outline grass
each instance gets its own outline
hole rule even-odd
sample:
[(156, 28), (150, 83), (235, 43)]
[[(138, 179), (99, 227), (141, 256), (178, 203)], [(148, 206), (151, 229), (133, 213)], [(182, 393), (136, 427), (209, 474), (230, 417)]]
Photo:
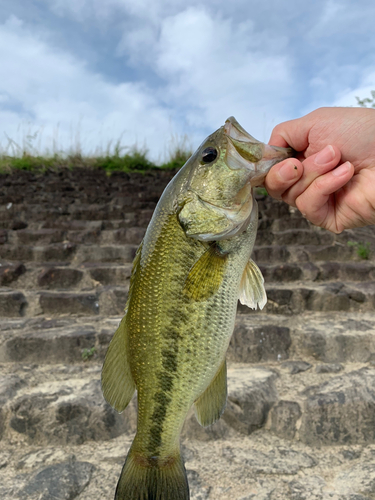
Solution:
[(363, 242), (349, 241), (348, 240), (347, 245), (352, 247), (356, 247), (357, 254), (360, 258), (364, 260), (368, 260), (371, 252), (370, 246), (370, 242)]
[(113, 172), (138, 172), (143, 173), (153, 170), (175, 170), (181, 168), (193, 153), (188, 146), (186, 138), (178, 139), (172, 137), (171, 144), (167, 156), (167, 160), (160, 164), (155, 163), (149, 159), (147, 149), (140, 149), (136, 147), (123, 147), (118, 140), (113, 149), (108, 145), (106, 152), (97, 153), (93, 155), (82, 155), (79, 147), (74, 148), (77, 152), (68, 154), (58, 153), (51, 155), (47, 153), (43, 155), (37, 152), (36, 148), (27, 143), (22, 148), (13, 141), (9, 140), (12, 155), (7, 151), (0, 153), (0, 173), (9, 173), (15, 170), (21, 170), (35, 172), (44, 172), (48, 170), (87, 168), (105, 170), (109, 175)]
[(96, 351), (96, 347), (94, 346), (89, 349), (87, 348), (83, 349), (81, 356), (83, 361), (87, 361), (93, 357), (95, 355)]
[(184, 152), (178, 151), (168, 161), (158, 165), (148, 159), (147, 152), (134, 150), (125, 154), (110, 154), (103, 156), (87, 157), (79, 155), (55, 155), (50, 157), (46, 156), (36, 155), (36, 156), (25, 153), (18, 157), (4, 155), (0, 157), (0, 173), (9, 173), (15, 170), (22, 170), (36, 172), (44, 172), (48, 170), (83, 168), (100, 169), (109, 172), (143, 172), (162, 169), (167, 170), (180, 169), (191, 155), (188, 151)]

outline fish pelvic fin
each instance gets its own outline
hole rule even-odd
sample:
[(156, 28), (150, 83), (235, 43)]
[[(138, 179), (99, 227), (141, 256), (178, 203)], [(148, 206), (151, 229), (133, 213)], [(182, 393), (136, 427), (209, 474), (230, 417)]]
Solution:
[(136, 387), (132, 376), (128, 359), (127, 350), (128, 339), (127, 332), (125, 325), (125, 316), (121, 322), (112, 339), (108, 348), (103, 366), (101, 379), (103, 395), (106, 400), (114, 409), (120, 413), (126, 408), (133, 396)]
[(190, 500), (189, 489), (185, 468), (181, 456), (180, 451), (173, 455), (162, 459), (158, 457), (147, 458), (138, 454), (131, 448), (129, 452), (125, 463), (116, 489), (115, 500)]
[(253, 260), (249, 259), (244, 271), (240, 284), (239, 299), (241, 303), (253, 309), (257, 308), (258, 305), (261, 310), (267, 302), (267, 297), (264, 285), (264, 279), (259, 268)]
[(227, 373), (226, 360), (224, 360), (215, 376), (210, 384), (202, 394), (194, 403), (196, 417), (199, 423), (204, 427), (211, 425), (219, 419), (225, 409), (227, 400)]
[(183, 291), (183, 293), (193, 300), (200, 301), (208, 298), (217, 292), (222, 282), (226, 266), (227, 255), (222, 253), (216, 243), (212, 243), (208, 248), (201, 256), (191, 269), (186, 279)]

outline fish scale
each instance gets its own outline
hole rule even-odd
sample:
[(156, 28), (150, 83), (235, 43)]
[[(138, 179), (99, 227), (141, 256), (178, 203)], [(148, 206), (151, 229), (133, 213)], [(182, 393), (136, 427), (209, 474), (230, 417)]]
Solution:
[(138, 406), (137, 432), (123, 468), (116, 492), (116, 500), (187, 500), (189, 496), (188, 484), (179, 446), (179, 436), (189, 409), (194, 404), (198, 421), (202, 425), (209, 425), (218, 419), (224, 410), (227, 396), (225, 354), (233, 331), (238, 298), (250, 307), (264, 306), (266, 299), (261, 272), (250, 258), (256, 235), (258, 220), (257, 206), (252, 191), (252, 179), (259, 181), (273, 164), (290, 155), (290, 150), (269, 147), (250, 137), (232, 117), (226, 124), (208, 138), (168, 185), (160, 199), (134, 262), (125, 315), (109, 346), (102, 372), (103, 391), (107, 401), (119, 411), (124, 409), (137, 388)]

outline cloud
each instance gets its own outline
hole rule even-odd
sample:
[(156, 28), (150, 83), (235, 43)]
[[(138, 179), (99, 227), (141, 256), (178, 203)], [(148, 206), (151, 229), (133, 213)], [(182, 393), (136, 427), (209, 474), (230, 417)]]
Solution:
[[(260, 3), (254, 0), (231, 1), (215, 0), (145, 0), (30, 0), (25, 7), (23, 0), (4, 0), (6, 7), (0, 15), (0, 53), (3, 77), (0, 83), (0, 133), (16, 138), (43, 129), (44, 144), (51, 144), (58, 131), (60, 145), (65, 148), (74, 143), (79, 128), (83, 149), (87, 151), (115, 140), (122, 134), (126, 145), (147, 143), (155, 159), (161, 155), (171, 134), (188, 134), (194, 147), (233, 114), (249, 132), (259, 139), (267, 140), (273, 125), (286, 119), (294, 118), (319, 106), (333, 104), (371, 86), (365, 79), (375, 71), (375, 44), (371, 22), (375, 14), (375, 4), (366, 0), (355, 5), (349, 0), (320, 0), (302, 5), (293, 0), (284, 5), (277, 0)], [(18, 14), (9, 17), (9, 11)]]
[(98, 74), (92, 73), (82, 61), (67, 53), (53, 47), (48, 42), (48, 34), (36, 34), (18, 19), (13, 17), (0, 27), (0, 54), (3, 76), (0, 82), (0, 94), (2, 107), (0, 114), (1, 132), (4, 146), (4, 134), (19, 142), (23, 141), (22, 134), (43, 130), (44, 145), (50, 149), (58, 128), (60, 147), (66, 149), (75, 144), (75, 135), (80, 134), (83, 150), (94, 150), (98, 146), (106, 147), (109, 141), (115, 141), (123, 132), (123, 139), (126, 144), (133, 145), (137, 142), (142, 146), (147, 138), (147, 146), (157, 155), (166, 139), (171, 133), (170, 112), (166, 106), (161, 106), (148, 87), (140, 83), (128, 82), (113, 84)]
[(270, 116), (277, 116), (282, 109), (283, 98), (288, 94), (291, 83), (289, 58), (281, 53), (281, 47), (285, 44), (285, 40), (274, 37), (256, 28), (250, 19), (237, 24), (218, 15), (214, 15), (202, 7), (191, 7), (163, 20), (155, 64), (155, 70), (167, 83), (167, 94), (174, 107), (180, 110), (181, 115), (185, 115), (190, 126), (208, 126), (214, 128), (221, 124), (228, 115), (235, 114), (242, 122), (247, 119), (251, 126), (251, 134), (260, 133), (259, 117), (266, 113)]
[(357, 87), (353, 89), (343, 89), (338, 95), (336, 99), (333, 104), (335, 106), (358, 106), (356, 96), (360, 99), (371, 98), (371, 91), (375, 91), (375, 71), (363, 76), (361, 81)]

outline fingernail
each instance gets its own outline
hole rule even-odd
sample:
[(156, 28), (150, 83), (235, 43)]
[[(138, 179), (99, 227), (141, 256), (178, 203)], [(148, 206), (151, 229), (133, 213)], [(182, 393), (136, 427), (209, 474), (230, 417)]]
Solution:
[(278, 173), (281, 180), (285, 182), (288, 182), (294, 180), (298, 175), (298, 168), (293, 162), (289, 161), (283, 165), (280, 169)]
[(315, 164), (319, 165), (323, 165), (329, 163), (335, 156), (335, 152), (332, 146), (328, 144), (323, 150), (319, 152), (315, 158)]
[(339, 166), (332, 171), (332, 175), (339, 177), (340, 176), (347, 174), (348, 171), (350, 170), (351, 166), (350, 162), (347, 162)]

